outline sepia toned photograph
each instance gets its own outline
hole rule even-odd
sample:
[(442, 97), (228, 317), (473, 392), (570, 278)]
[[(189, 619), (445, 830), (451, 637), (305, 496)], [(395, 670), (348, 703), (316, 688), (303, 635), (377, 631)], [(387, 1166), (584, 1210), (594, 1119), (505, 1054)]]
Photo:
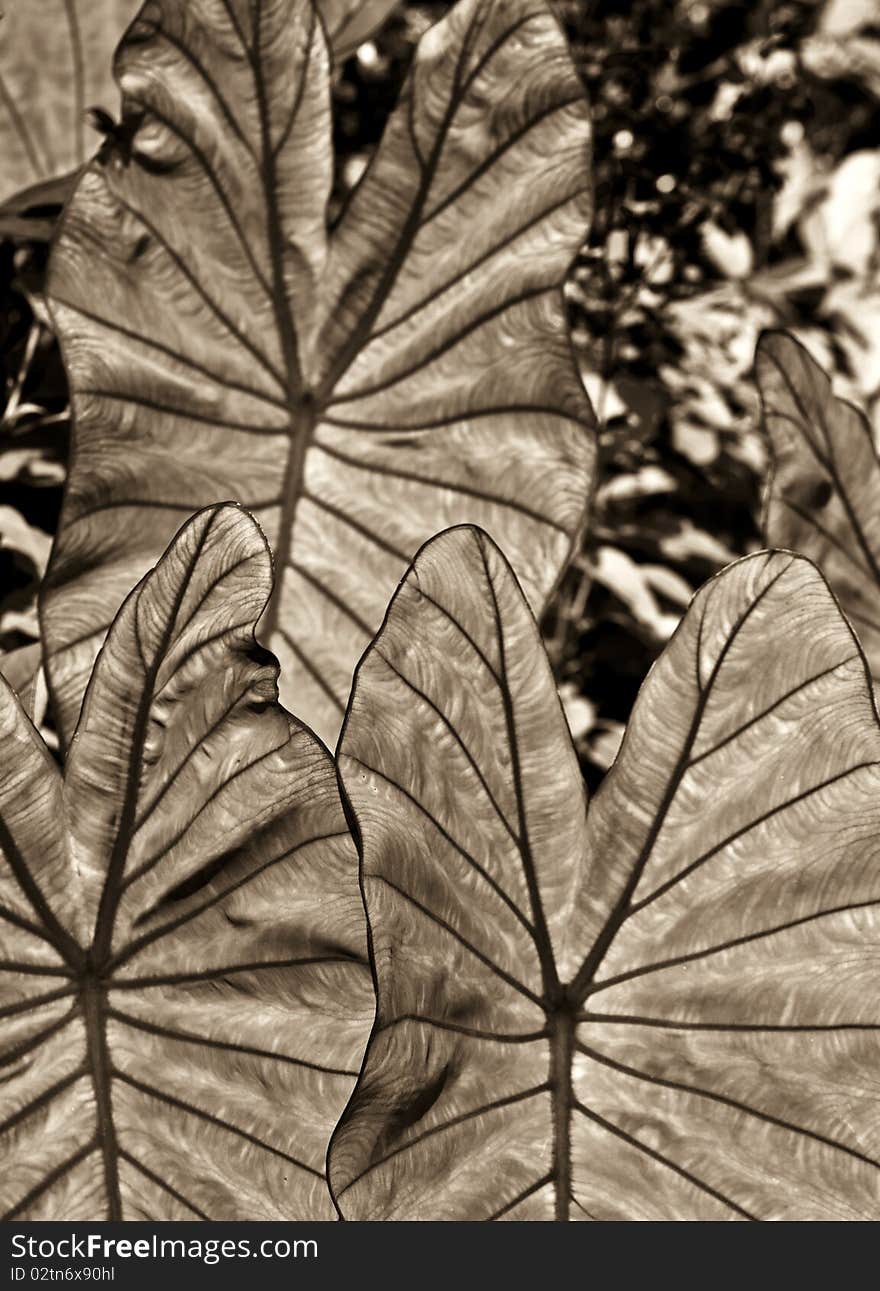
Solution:
[[(189, 1257), (212, 1265), (230, 1223), (242, 1258), (311, 1259), (338, 1221), (877, 1221), (880, 1208), (880, 610), (880, 6), (862, 0), (0, 0), (0, 1218), (13, 1227), (11, 1280), (61, 1266), (111, 1281), (125, 1246), (165, 1278), (178, 1224), (199, 1225)], [(70, 1246), (71, 1225), (134, 1223), (121, 1237)], [(32, 1221), (63, 1227), (69, 1247), (29, 1245)]]

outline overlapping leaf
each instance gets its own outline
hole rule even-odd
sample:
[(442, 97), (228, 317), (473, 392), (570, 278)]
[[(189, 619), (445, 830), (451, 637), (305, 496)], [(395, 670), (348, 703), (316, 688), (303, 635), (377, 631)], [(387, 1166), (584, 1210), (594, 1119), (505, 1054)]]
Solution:
[(138, 8), (134, 0), (26, 0), (13, 0), (4, 6), (0, 28), (0, 203), (22, 190), (32, 190), (30, 205), (58, 198), (54, 188), (45, 184), (82, 166), (93, 147), (94, 137), (87, 125), (86, 110), (96, 105), (112, 113), (118, 108), (119, 95), (112, 76), (112, 54), (118, 40)]
[[(12, 0), (0, 18), (0, 230), (9, 235), (46, 236), (51, 227), (20, 218), (20, 213), (32, 207), (61, 204), (68, 198), (78, 169), (93, 151), (94, 137), (87, 124), (87, 109), (98, 106), (115, 118), (120, 98), (113, 76), (112, 57), (118, 41), (139, 8), (136, 0), (45, 0)], [(340, 63), (374, 35), (397, 5), (398, 0), (317, 0), (334, 56)]]
[(153, 0), (128, 33), (117, 58), (130, 142), (109, 151), (83, 175), (53, 257), (50, 295), (73, 391), (76, 451), (42, 614), (50, 678), (64, 732), (71, 730), (93, 653), (124, 591), (154, 559), (181, 516), (222, 496), (234, 496), (258, 514), (274, 549), (281, 576), (261, 634), (282, 660), (283, 698), (327, 741), (335, 740), (354, 664), (375, 631), (394, 586), (421, 541), (453, 522), (474, 520), (503, 540), (535, 610), (542, 608), (581, 526), (593, 460), (592, 417), (568, 347), (560, 286), (588, 220), (588, 111), (561, 32), (543, 0), (463, 0), (422, 39), (409, 80), (377, 153), (331, 234), (324, 223), (332, 169), (327, 49), (310, 2), (185, 4), (180, 0)]
[(321, 0), (320, 9), (330, 45), (336, 60), (340, 62), (348, 58), (363, 44), (371, 39), (398, 6), (399, 0)]
[(45, 680), (42, 668), (40, 641), (34, 641), (3, 654), (0, 658), (0, 672), (9, 684), (15, 691), (24, 710), (32, 720), (37, 721), (38, 692), (45, 691)]
[(880, 736), (863, 658), (825, 583), (810, 563), (786, 553), (761, 553), (732, 566), (704, 587), (642, 689), (621, 752), (589, 808), (536, 627), (504, 557), (480, 531), (464, 527), (439, 536), (418, 555), (358, 673), (340, 745), (340, 775), (357, 823), (379, 995), (377, 1018), (359, 1084), (331, 1147), (330, 1187), (347, 1219), (599, 1219), (878, 1218), (880, 1170), (880, 1004), (874, 987), (880, 914)]
[(0, 683), (0, 877), (2, 1068), (0, 1211), (16, 1219), (276, 1219), (333, 1217), (323, 1166), (328, 1136), (353, 1083), (372, 1013), (354, 849), (346, 830), (331, 761), (320, 744), (276, 703), (277, 662), (254, 642), (254, 626), (271, 591), (270, 555), (255, 523), (235, 507), (203, 511), (187, 525), (155, 570), (126, 600), (95, 667), (63, 779), (9, 687)]
[(757, 348), (756, 369), (772, 456), (772, 472), (767, 488), (764, 523), (765, 541), (804, 553), (819, 565), (858, 632), (874, 676), (880, 675), (880, 464), (868, 420), (854, 405), (833, 395), (829, 377), (794, 338), (784, 333), (769, 332), (762, 337)]

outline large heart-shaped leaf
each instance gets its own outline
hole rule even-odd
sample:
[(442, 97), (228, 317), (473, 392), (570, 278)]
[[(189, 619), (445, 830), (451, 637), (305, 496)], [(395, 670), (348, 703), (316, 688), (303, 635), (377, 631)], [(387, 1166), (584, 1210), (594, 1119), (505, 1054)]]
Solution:
[(763, 418), (770, 444), (772, 468), (766, 491), (764, 529), (767, 543), (790, 548), (811, 557), (820, 567), (856, 627), (874, 676), (880, 675), (880, 464), (868, 420), (854, 405), (833, 395), (829, 377), (799, 342), (784, 332), (767, 332), (758, 343), (755, 368), (762, 398)]
[(126, 600), (94, 669), (63, 779), (10, 688), (0, 680), (0, 923), (5, 928), (0, 966), (0, 1016), (3, 1020), (0, 1210), (10, 1219), (276, 1219), (333, 1217), (323, 1166), (328, 1137), (353, 1083), (373, 1012), (354, 850), (346, 829), (331, 761), (320, 744), (276, 703), (277, 663), (254, 642), (254, 626), (271, 592), (271, 556), (255, 523), (235, 507), (202, 512), (187, 525), (153, 573)]
[(73, 391), (75, 449), (58, 541), (46, 584), (43, 618), (49, 679), (65, 733), (71, 730), (95, 647), (126, 588), (153, 561), (175, 525), (195, 506), (233, 495), (261, 517), (282, 572), (261, 634), (283, 661), (283, 699), (327, 741), (335, 740), (355, 663), (378, 625), (389, 596), (420, 542), (454, 521), (473, 520), (502, 537), (535, 610), (541, 609), (580, 529), (594, 454), (591, 415), (568, 345), (560, 286), (587, 222), (588, 111), (562, 35), (544, 0), (463, 0), (422, 39), (411, 76), (373, 161), (330, 236), (324, 222), (332, 169), (326, 46), (308, 0), (207, 5), (154, 0), (131, 28), (117, 56), (130, 142), (107, 152), (86, 172), (69, 209), (53, 259), (50, 294)]
[(119, 97), (110, 66), (115, 45), (138, 8), (135, 0), (13, 0), (5, 5), (0, 20), (0, 203), (20, 190), (32, 190), (29, 205), (50, 199), (55, 194), (40, 181), (53, 180), (85, 163), (95, 139), (86, 122), (86, 109), (96, 105), (112, 112), (118, 107)]
[(826, 585), (810, 563), (786, 553), (758, 554), (729, 568), (703, 588), (641, 690), (620, 755), (589, 807), (535, 624), (507, 563), (485, 535), (467, 527), (442, 534), (419, 554), (358, 672), (340, 746), (340, 772), (362, 842), (362, 874), (379, 994), (377, 1017), (358, 1087), (331, 1147), (331, 1187), (345, 1218), (568, 1219), (879, 1218), (878, 1042), (880, 1009), (875, 980), (880, 914), (880, 737), (863, 658)]

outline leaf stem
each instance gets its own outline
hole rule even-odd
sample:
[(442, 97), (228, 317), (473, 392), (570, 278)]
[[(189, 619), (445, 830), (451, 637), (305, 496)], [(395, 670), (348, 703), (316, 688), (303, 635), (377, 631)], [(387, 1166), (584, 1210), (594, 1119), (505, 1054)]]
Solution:
[(89, 975), (84, 980), (80, 997), (86, 1032), (89, 1060), (95, 1097), (98, 1144), (102, 1153), (107, 1201), (107, 1220), (120, 1222), (122, 1214), (118, 1169), (119, 1150), (113, 1118), (111, 1089), (112, 1073), (106, 1034), (107, 1007), (105, 990), (102, 982), (95, 976)]
[(556, 1188), (555, 1217), (557, 1221), (569, 1220), (569, 1207), (572, 1190), (571, 1183), (571, 1138), (570, 1131), (572, 1104), (571, 1072), (574, 1043), (575, 1015), (573, 1010), (561, 1007), (552, 1018), (550, 1074), (553, 1115), (553, 1157), (552, 1176)]

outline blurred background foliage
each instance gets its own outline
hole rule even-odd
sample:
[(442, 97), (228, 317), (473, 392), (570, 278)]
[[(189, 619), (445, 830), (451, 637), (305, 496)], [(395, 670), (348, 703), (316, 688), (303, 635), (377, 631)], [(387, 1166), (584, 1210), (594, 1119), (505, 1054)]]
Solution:
[[(586, 776), (594, 785), (614, 756), (636, 692), (697, 586), (729, 561), (758, 547), (765, 454), (751, 372), (757, 335), (766, 326), (791, 329), (833, 375), (837, 390), (864, 405), (880, 435), (880, 10), (872, 0), (555, 0), (595, 112), (595, 222), (567, 286), (573, 345), (600, 422), (601, 470), (589, 540), (574, 559), (544, 623), (545, 635)], [(39, 639), (34, 596), (57, 522), (69, 439), (65, 378), (42, 299), (49, 238), (60, 208), (51, 189), (39, 205), (0, 224), (0, 353), (3, 365), (4, 410), (0, 424), (0, 650), (14, 649)], [(450, 4), (402, 2), (380, 33), (337, 69), (334, 84), (337, 206), (361, 174), (392, 107), (419, 36)]]

